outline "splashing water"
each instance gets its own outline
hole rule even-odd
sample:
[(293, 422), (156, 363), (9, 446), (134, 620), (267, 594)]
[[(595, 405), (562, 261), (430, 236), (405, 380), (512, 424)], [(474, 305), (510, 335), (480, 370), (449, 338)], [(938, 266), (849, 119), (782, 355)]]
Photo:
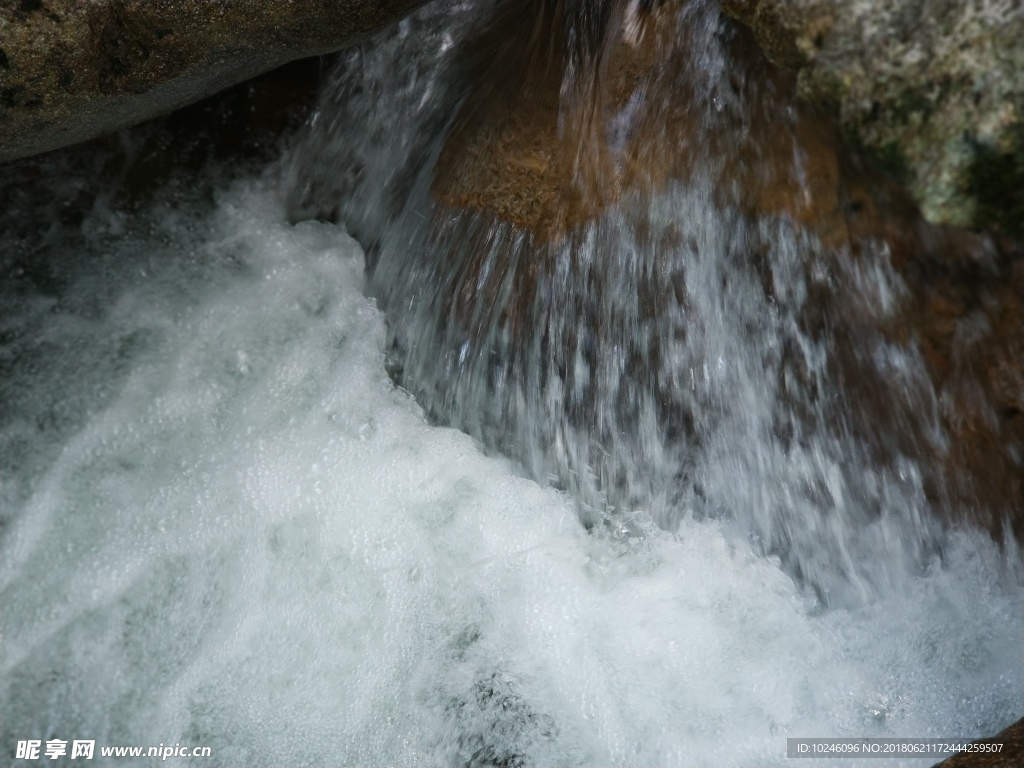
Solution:
[[(97, 204), (81, 226), (28, 237), (4, 212), (2, 420), (0, 426), (1, 751), (26, 738), (96, 739), (101, 744), (203, 743), (214, 751), (202, 764), (503, 765), (764, 765), (784, 763), (786, 736), (972, 736), (993, 732), (1020, 715), (1023, 595), (1019, 553), (971, 530), (934, 531), (913, 457), (882, 463), (843, 420), (845, 404), (828, 359), (833, 338), (809, 331), (803, 315), (828, 274), (813, 237), (779, 219), (748, 220), (715, 196), (711, 173), (621, 201), (564, 240), (540, 243), (483, 215), (444, 211), (428, 198), (431, 168), (461, 98), (460, 43), (480, 33), (490, 11), (474, 4), (434, 4), (339, 64), (291, 155), (261, 177), (210, 189), (168, 189), (131, 217)], [(884, 313), (902, 290), (881, 249), (842, 275), (858, 300)], [(866, 354), (906, 381), (917, 406), (928, 403), (927, 379), (913, 351), (865, 337)], [(706, 48), (694, 48), (710, 88), (718, 78), (710, 25)], [(464, 431), (428, 424), (420, 406), (385, 373), (385, 358), (429, 413)], [(363, 250), (341, 225), (307, 220), (315, 214), (343, 222), (366, 249), (373, 285), (365, 286)], [(748, 257), (766, 251), (768, 270)]]
[[(379, 48), (343, 63), (327, 87), (322, 109), (343, 102), (331, 121), (315, 120), (288, 166), (291, 217), (328, 216), (347, 222), (372, 251), (372, 293), (386, 306), (394, 339), (392, 372), (439, 422), (458, 427), (501, 454), (517, 458), (530, 478), (570, 491), (588, 528), (603, 521), (616, 530), (637, 510), (671, 532), (685, 516), (721, 518), (764, 553), (780, 556), (789, 572), (829, 605), (858, 603), (921, 571), (942, 548), (944, 533), (932, 518), (918, 455), (924, 447), (944, 450), (936, 398), (917, 350), (858, 320), (858, 314), (891, 315), (905, 289), (883, 242), (862, 242), (858, 254), (831, 252), (789, 216), (743, 214), (738, 192), (727, 190), (722, 154), (757, 141), (755, 123), (787, 124), (769, 85), (736, 86), (755, 79), (730, 52), (731, 42), (715, 3), (693, 2), (680, 5), (661, 57), (671, 63), (641, 80), (607, 129), (615, 148), (618, 136), (647, 131), (647, 145), (684, 145), (687, 179), (663, 182), (654, 193), (627, 191), (600, 215), (549, 239), (484, 212), (441, 206), (426, 192), (450, 117), (473, 87), (459, 84), (459, 48), (452, 35), (475, 36), (485, 24), (470, 10), (422, 15), (422, 28), (400, 32)], [(882, 437), (845, 391), (850, 376), (872, 380), (892, 393)], [(574, 93), (594, 90), (583, 74), (589, 53), (565, 55), (558, 117), (572, 137), (588, 129), (573, 129)], [(569, 38), (595, 37), (583, 3), (564, 33)], [(389, 114), (417, 115), (396, 133), (383, 129)], [(615, 161), (622, 166), (665, 150), (642, 148)], [(393, 61), (409, 61), (404, 78), (394, 75)], [(588, 153), (584, 138), (569, 152)], [(690, 124), (690, 134), (663, 127)], [(509, 35), (502, 17), (497, 37)], [(693, 153), (689, 145), (720, 150)]]

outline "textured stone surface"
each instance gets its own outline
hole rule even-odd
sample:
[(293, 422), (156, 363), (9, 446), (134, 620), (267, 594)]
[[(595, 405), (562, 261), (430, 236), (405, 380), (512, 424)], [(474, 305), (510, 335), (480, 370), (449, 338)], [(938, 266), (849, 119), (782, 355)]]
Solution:
[(334, 51), (402, 17), (423, 0), (126, 0), (3, 0), (0, 4), (0, 163), (82, 141), (171, 111), (292, 60)]
[(1020, 236), (1024, 199), (1024, 3), (1020, 0), (722, 0), (723, 10), (751, 26), (771, 59), (799, 75), (800, 94), (836, 113), (848, 137), (870, 149), (878, 161), (906, 182), (929, 221), (999, 229)]
[[(605, 43), (604, 62), (594, 83), (583, 86), (585, 98), (563, 100), (563, 75), (569, 56), (559, 14), (549, 8), (538, 28), (529, 5), (522, 5), (522, 16), (503, 18), (480, 47), (497, 52), (465, 105), (438, 161), (433, 192), (449, 206), (483, 209), (535, 233), (543, 239), (557, 239), (630, 193), (658, 190), (670, 179), (688, 178), (696, 154), (720, 157), (725, 163), (719, 188), (723, 198), (739, 195), (742, 204), (759, 212), (784, 211), (817, 227), (827, 238), (842, 237), (845, 231), (839, 196), (838, 135), (833, 124), (786, 96), (794, 90), (789, 76), (764, 60), (747, 29), (730, 27), (730, 55), (746, 66), (749, 79), (734, 86), (744, 91), (743, 107), (711, 129), (704, 122), (702, 102), (710, 98), (688, 74), (691, 28), (678, 26), (678, 15), (685, 1), (659, 3), (609, 25), (613, 32)], [(807, 149), (806, 167), (798, 168), (791, 162), (794, 143)], [(529, 41), (537, 38), (547, 41), (538, 53)], [(793, 108), (782, 121), (775, 119), (792, 104)]]

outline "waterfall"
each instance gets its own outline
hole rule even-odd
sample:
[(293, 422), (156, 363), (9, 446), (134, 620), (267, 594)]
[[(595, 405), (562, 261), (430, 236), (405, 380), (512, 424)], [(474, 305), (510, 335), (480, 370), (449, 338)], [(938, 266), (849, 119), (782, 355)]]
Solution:
[[(935, 387), (915, 341), (890, 332), (911, 290), (886, 239), (810, 218), (800, 201), (824, 199), (807, 146), (818, 130), (710, 0), (666, 4), (439, 0), (334, 61), (312, 114), (277, 160), (258, 170), (184, 172), (129, 208), (90, 177), (102, 153), (44, 158), (14, 181), (0, 180), (0, 498), (0, 754), (28, 739), (93, 739), (100, 746), (208, 745), (202, 765), (783, 765), (788, 737), (980, 737), (1021, 717), (1024, 575), (1016, 543), (958, 523), (961, 503), (933, 459), (950, 448)], [(45, 204), (16, 185), (43, 185)], [(767, 171), (757, 158), (786, 156)]]
[[(465, 430), (494, 452), (516, 458), (529, 478), (570, 492), (585, 525), (627, 529), (639, 518), (673, 532), (684, 517), (721, 519), (832, 605), (867, 599), (901, 581), (900, 572), (919, 573), (943, 547), (934, 507), (955, 504), (925, 489), (931, 479), (919, 459), (948, 441), (937, 416), (937, 399), (918, 349), (862, 322), (868, 312), (882, 325), (907, 291), (884, 242), (865, 237), (837, 249), (783, 209), (751, 212), (743, 205), (756, 181), (736, 172), (733, 155), (746, 152), (770, 164), (769, 142), (790, 142), (787, 167), (758, 172), (796, 177), (803, 196), (819, 193), (801, 166), (800, 121), (791, 104), (738, 48), (752, 44), (725, 21), (714, 2), (658, 4), (664, 20), (646, 31), (658, 61), (619, 94), (610, 85), (601, 104), (585, 71), (605, 67), (607, 80), (645, 56), (628, 42), (589, 52), (573, 51), (571, 40), (598, 39), (591, 4), (512, 3), (512, 8), (461, 10), (423, 17), (376, 49), (343, 59), (326, 86), (319, 112), (288, 165), (289, 201), (295, 218), (313, 215), (349, 222), (372, 250), (371, 291), (388, 311), (394, 375), (438, 422)], [(561, 170), (571, 189), (549, 206), (571, 223), (552, 236), (541, 221), (516, 225), (532, 201), (498, 213), (474, 205), (452, 206), (438, 199), (458, 196), (466, 177), (490, 172), (460, 159), (476, 150), (466, 122), (515, 123), (514, 110), (541, 109), (550, 101), (550, 141), (573, 162)], [(891, 393), (888, 405), (865, 418), (846, 381), (853, 376)], [(515, 194), (543, 198), (546, 176), (517, 176)], [(573, 210), (586, 195), (608, 197), (590, 219)], [(606, 11), (602, 27), (627, 36), (629, 21)], [(395, 131), (381, 125), (394, 112), (419, 116)], [(652, 180), (652, 170), (677, 174)]]

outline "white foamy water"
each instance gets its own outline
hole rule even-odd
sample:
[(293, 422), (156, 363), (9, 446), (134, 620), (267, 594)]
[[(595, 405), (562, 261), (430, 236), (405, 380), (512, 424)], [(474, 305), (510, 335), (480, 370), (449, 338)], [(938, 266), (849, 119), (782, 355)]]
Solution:
[(461, 432), (429, 426), (411, 396), (393, 386), (384, 369), (385, 320), (364, 293), (360, 247), (337, 226), (287, 223), (277, 197), (254, 180), (221, 192), (217, 203), (160, 201), (134, 219), (95, 209), (78, 240), (47, 244), (34, 259), (60, 266), (61, 286), (44, 291), (12, 281), (3, 294), (4, 409), (1, 431), (0, 597), (2, 638), (0, 751), (9, 760), (17, 739), (96, 739), (99, 745), (208, 744), (214, 755), (202, 765), (783, 765), (787, 736), (977, 736), (1000, 728), (1021, 714), (1024, 598), (1019, 574), (981, 534), (954, 534), (940, 564), (857, 609), (822, 611), (775, 565), (710, 521), (683, 520), (675, 534), (634, 519), (644, 536), (584, 532), (571, 499), (521, 478), (510, 464), (486, 456)]

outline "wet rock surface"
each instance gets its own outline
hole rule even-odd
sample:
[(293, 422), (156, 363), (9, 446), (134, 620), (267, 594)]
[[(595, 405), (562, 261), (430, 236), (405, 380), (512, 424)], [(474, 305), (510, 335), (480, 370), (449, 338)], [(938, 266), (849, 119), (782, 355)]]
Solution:
[[(928, 495), (959, 522), (980, 523), (999, 537), (1008, 520), (1020, 538), (1024, 525), (1024, 251), (1013, 239), (928, 223), (907, 190), (844, 138), (843, 129), (822, 109), (800, 98), (800, 86), (791, 75), (764, 58), (747, 27), (722, 20), (732, 58), (743, 63), (731, 83), (738, 107), (733, 118), (726, 115), (711, 134), (700, 128), (690, 84), (680, 74), (687, 45), (668, 45), (680, 3), (642, 9), (636, 18), (623, 17), (604, 49), (608, 64), (585, 90), (589, 94), (575, 112), (559, 100), (566, 50), (530, 48), (533, 23), (496, 25), (490, 49), (500, 51), (478, 84), (440, 157), (432, 193), (448, 207), (469, 209), (519, 228), (535, 240), (529, 266), (516, 275), (509, 323), (530, 323), (530, 304), (565, 243), (574, 243), (587, 224), (615, 203), (659, 190), (671, 179), (688, 179), (699, 155), (724, 157), (713, 187), (721, 205), (734, 206), (753, 217), (781, 217), (812, 233), (822, 247), (822, 268), (831, 275), (809, 303), (802, 322), (808, 335), (827, 334), (835, 351), (832, 376), (850, 392), (850, 416), (878, 461), (885, 463), (910, 455), (924, 462)], [(885, 339), (925, 359), (936, 399), (929, 406), (906, 391), (907, 382), (892, 378), (862, 352), (867, 338)], [(881, 247), (905, 291), (892, 314), (864, 306), (852, 283)], [(460, 267), (488, 274), (479, 294), (451, 296), (451, 316), (469, 318), (498, 301), (503, 282), (491, 273), (494, 243), (480, 241), (480, 264)], [(659, 350), (647, 349), (635, 365), (655, 368)], [(654, 297), (649, 301), (653, 318), (672, 296)], [(628, 112), (628, 130), (618, 135), (614, 125)], [(946, 437), (938, 439), (931, 430), (933, 414)], [(544, 23), (561, 24), (554, 12)]]
[(1024, 5), (1016, 0), (1004, 2), (976, 2), (962, 0), (722, 0), (723, 11), (750, 25), (770, 58), (797, 75), (802, 96), (834, 112), (849, 140), (867, 149), (876, 163), (904, 181), (929, 221), (1000, 230), (1020, 237), (1024, 159)]
[(252, 2), (248, 0), (13, 0), (0, 4), (0, 163), (93, 138), (171, 111), (295, 59), (332, 52), (396, 20), (421, 3), (416, 0), (300, 0), (293, 2)]

